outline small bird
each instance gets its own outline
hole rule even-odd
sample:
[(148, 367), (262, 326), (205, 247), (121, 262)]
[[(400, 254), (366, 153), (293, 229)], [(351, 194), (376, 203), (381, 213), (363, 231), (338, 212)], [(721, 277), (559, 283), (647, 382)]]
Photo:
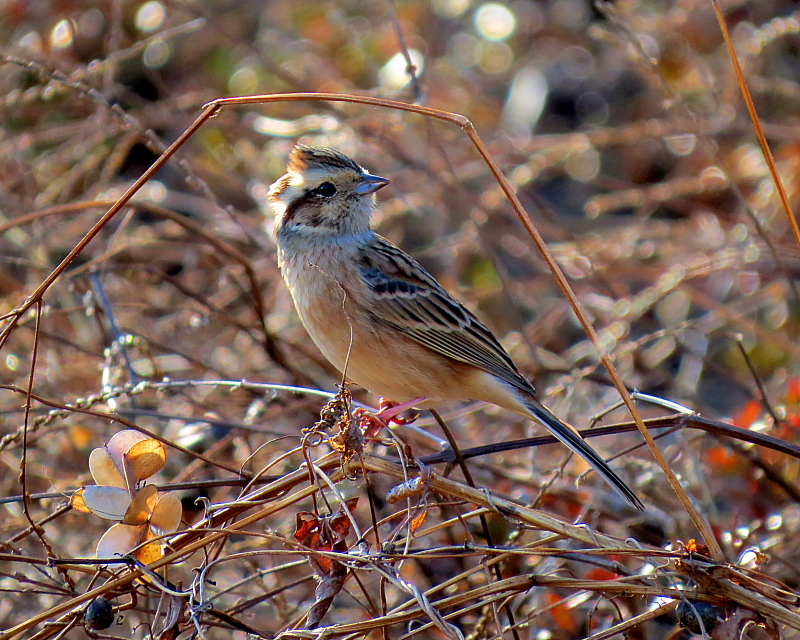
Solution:
[(583, 438), (536, 399), (534, 387), (524, 378), (494, 335), (477, 317), (451, 295), (413, 258), (371, 229), (370, 219), (376, 205), (375, 192), (391, 181), (372, 174), (338, 150), (298, 145), (291, 152), (286, 173), (272, 184), (267, 197), (275, 214), (274, 234), (278, 249), (278, 263), (303, 325), (326, 358), (351, 381), (398, 404), (393, 414), (380, 414), (384, 419), (407, 408), (435, 407), (449, 401), (485, 401), (541, 422), (555, 437), (589, 463), (617, 491), (640, 510), (644, 507), (636, 495)]

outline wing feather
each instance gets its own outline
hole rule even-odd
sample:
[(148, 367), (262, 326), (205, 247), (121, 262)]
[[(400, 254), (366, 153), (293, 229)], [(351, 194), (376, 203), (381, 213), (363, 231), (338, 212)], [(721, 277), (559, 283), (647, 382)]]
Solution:
[(516, 387), (532, 393), (534, 388), (518, 371), (512, 360), (488, 328), (472, 313), (452, 296), (420, 265), (392, 243), (377, 235), (375, 240), (363, 249), (359, 257), (359, 267), (364, 280), (371, 290), (375, 304), (370, 306), (370, 311), (376, 321), (396, 329), (430, 349), (455, 360), (469, 364), (488, 372)]

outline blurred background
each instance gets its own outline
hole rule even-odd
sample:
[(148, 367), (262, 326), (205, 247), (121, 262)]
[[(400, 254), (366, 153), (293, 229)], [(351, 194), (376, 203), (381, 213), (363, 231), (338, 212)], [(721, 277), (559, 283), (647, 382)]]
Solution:
[[(683, 404), (706, 415), (797, 442), (800, 422), (798, 246), (753, 131), (713, 7), (706, 1), (467, 0), (393, 1), (82, 1), (0, 1), (0, 314), (10, 314), (45, 279), (103, 213), (214, 98), (284, 92), (334, 92), (390, 98), (462, 114), (472, 121), (563, 268), (628, 387)], [(119, 414), (176, 442), (255, 472), (276, 460), (317, 420), (324, 397), (193, 384), (163, 392), (146, 386), (134, 397), (127, 392), (138, 382), (246, 380), (334, 391), (340, 379), (303, 332), (277, 270), (266, 193), (296, 142), (336, 147), (392, 184), (380, 192), (375, 229), (410, 253), (489, 324), (553, 411), (582, 429), (619, 401), (597, 354), (491, 174), (462, 129), (416, 115), (361, 105), (310, 101), (227, 108), (205, 124), (83, 251), (44, 295), (39, 317), (35, 307), (6, 332), (0, 358), (2, 496), (17, 496), (24, 397), (34, 363), (34, 403), (27, 443), (27, 491), (66, 491), (91, 482), (85, 457), (118, 429), (106, 419), (49, 409), (88, 398), (87, 407)], [(773, 575), (797, 586), (797, 548), (789, 542), (800, 521), (797, 500), (765, 473), (765, 466), (790, 486), (797, 482), (797, 460), (684, 429), (659, 441), (675, 470), (708, 516), (732, 560), (753, 544), (783, 559)], [(631, 513), (595, 476), (574, 482), (586, 468), (560, 448), (546, 446), (479, 459), (480, 483), (523, 502), (541, 504), (571, 519), (591, 508), (612, 532), (658, 546), (696, 535), (647, 450), (625, 452), (613, 465), (652, 508), (644, 518)], [(720, 3), (793, 212), (800, 196), (800, 13), (796, 1), (726, 0)], [(539, 434), (539, 428), (501, 410), (480, 408), (451, 420), (464, 447)], [(59, 556), (90, 556), (104, 526), (82, 514), (69, 513), (45, 530)], [(29, 524), (14, 502), (3, 505), (2, 539), (22, 553), (41, 553), (40, 541), (22, 532)], [(222, 474), (172, 454), (162, 480), (193, 480)], [(0, 619), (13, 623), (57, 601), (57, 596), (26, 596), (26, 608), (0, 601)], [(586, 620), (542, 620), (543, 640), (589, 632)], [(639, 435), (625, 434), (592, 441), (607, 457), (640, 443)], [(267, 603), (251, 613), (274, 632), (293, 617)], [(232, 499), (228, 489), (182, 493), (188, 510), (199, 495), (217, 501)], [(418, 456), (435, 451), (430, 441), (403, 431)], [(38, 519), (58, 508), (56, 498), (30, 505)], [(270, 474), (297, 467), (300, 454), (271, 467)], [(644, 417), (671, 413), (663, 407), (642, 404)], [(618, 409), (603, 417), (607, 423), (629, 419)], [(355, 398), (374, 405), (377, 401), (354, 388)], [(98, 535), (64, 536), (96, 526)], [(443, 580), (431, 570), (419, 582)]]

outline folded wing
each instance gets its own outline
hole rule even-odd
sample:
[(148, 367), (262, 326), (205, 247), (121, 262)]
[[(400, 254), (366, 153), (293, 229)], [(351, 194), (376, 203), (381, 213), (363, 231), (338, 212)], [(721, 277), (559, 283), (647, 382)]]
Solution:
[(425, 346), (443, 355), (486, 371), (514, 386), (530, 393), (534, 392), (532, 385), (519, 373), (510, 357), (487, 327), (473, 314), (452, 296), (419, 264), (386, 239), (376, 235), (376, 240), (359, 255), (359, 267), (363, 278), (373, 293), (375, 300), (369, 311), (375, 320), (396, 329)]

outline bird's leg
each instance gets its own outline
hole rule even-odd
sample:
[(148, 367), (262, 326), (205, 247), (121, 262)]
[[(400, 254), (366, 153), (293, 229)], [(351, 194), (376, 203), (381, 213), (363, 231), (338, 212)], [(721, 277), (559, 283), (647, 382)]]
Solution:
[(399, 417), (400, 414), (425, 400), (425, 397), (420, 397), (408, 402), (398, 404), (382, 398), (379, 403), (379, 411), (373, 414), (363, 409), (358, 408), (354, 410), (353, 414), (361, 427), (366, 437), (372, 437), (382, 428), (387, 428), (393, 422), (399, 425), (403, 425), (413, 423), (417, 417), (416, 415), (409, 419)]

